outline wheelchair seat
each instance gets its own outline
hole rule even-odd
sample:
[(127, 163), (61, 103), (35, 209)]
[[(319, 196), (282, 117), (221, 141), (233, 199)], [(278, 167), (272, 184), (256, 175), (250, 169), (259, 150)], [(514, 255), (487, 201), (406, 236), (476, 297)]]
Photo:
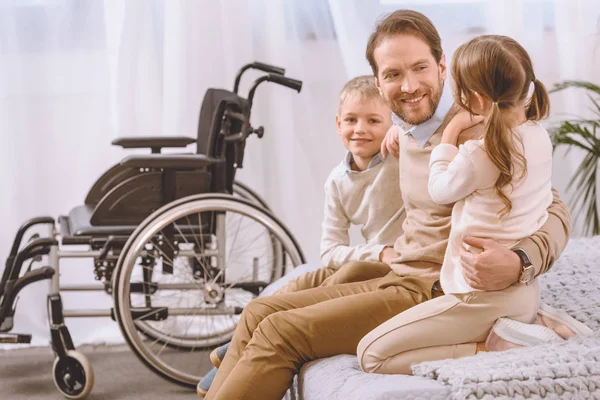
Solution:
[[(231, 191), (235, 174), (234, 145), (224, 142), (223, 124), (229, 111), (248, 118), (249, 112), (248, 101), (236, 94), (226, 90), (212, 88), (207, 90), (201, 107), (196, 139), (180, 137), (136, 138), (119, 138), (112, 143), (125, 148), (150, 148), (154, 154), (143, 156), (130, 156), (108, 170), (94, 184), (86, 197), (85, 204), (72, 209), (68, 215), (59, 217), (61, 233), (64, 244), (87, 244), (92, 237), (97, 240), (111, 236), (129, 237), (141, 222), (153, 212), (168, 202), (191, 195), (210, 192)], [(191, 154), (159, 154), (163, 147), (184, 147), (196, 141), (196, 156), (190, 160)], [(232, 117), (228, 129), (232, 132), (239, 132), (242, 128), (242, 122)], [(171, 177), (166, 179), (169, 172)]]
[(63, 217), (68, 229), (64, 232), (61, 225), (61, 234), (66, 237), (77, 236), (85, 236), (98, 237), (113, 235), (131, 235), (137, 226), (135, 225), (92, 225), (90, 221), (94, 212), (94, 207), (89, 205), (83, 205), (74, 208), (70, 211), (68, 217)]

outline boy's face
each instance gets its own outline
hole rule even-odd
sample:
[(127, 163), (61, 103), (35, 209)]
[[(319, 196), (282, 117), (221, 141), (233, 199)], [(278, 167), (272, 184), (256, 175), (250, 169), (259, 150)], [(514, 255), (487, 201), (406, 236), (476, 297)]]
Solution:
[(344, 146), (352, 153), (354, 157), (367, 158), (372, 157), (380, 151), (380, 147), (387, 130), (392, 126), (391, 115), (391, 111), (383, 101), (379, 99), (364, 99), (360, 96), (356, 95), (349, 95), (341, 105), (339, 113), (336, 117), (336, 121), (338, 132), (342, 139)]
[(441, 95), (446, 74), (445, 55), (441, 59), (439, 65), (434, 59), (429, 46), (424, 40), (412, 35), (397, 35), (383, 40), (373, 53), (378, 68), (377, 83), (383, 97), (393, 111), (397, 115), (406, 123), (413, 125), (418, 125), (430, 119), (436, 111)]

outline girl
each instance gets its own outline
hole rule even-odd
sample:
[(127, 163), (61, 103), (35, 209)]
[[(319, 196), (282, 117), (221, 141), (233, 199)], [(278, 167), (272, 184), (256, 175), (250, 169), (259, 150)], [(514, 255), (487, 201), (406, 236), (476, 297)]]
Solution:
[[(465, 236), (488, 237), (510, 247), (538, 230), (548, 218), (547, 209), (551, 202), (552, 145), (548, 134), (539, 121), (549, 114), (549, 98), (543, 84), (535, 78), (531, 60), (524, 48), (511, 38), (491, 35), (478, 37), (459, 47), (454, 56), (451, 68), (454, 84), (455, 102), (464, 110), (457, 113), (444, 129), (441, 143), (432, 152), (430, 162), (429, 194), (437, 204), (455, 204), (452, 213), (452, 228), (440, 276), (440, 283), (445, 294), (399, 314), (366, 335), (358, 346), (358, 356), (363, 371), (383, 373), (410, 373), (410, 365), (415, 362), (472, 355), (486, 349), (483, 342), (498, 319), (494, 332), (500, 337), (522, 345), (562, 339), (554, 330), (544, 326), (532, 324), (538, 312), (566, 324), (568, 334), (591, 332), (588, 328), (563, 313), (541, 304), (537, 281), (521, 282), (500, 291), (486, 292), (474, 290), (464, 279), (459, 249)], [(482, 140), (469, 140), (457, 148), (458, 134), (479, 121), (486, 122)], [(530, 100), (526, 101), (531, 84), (534, 90)]]

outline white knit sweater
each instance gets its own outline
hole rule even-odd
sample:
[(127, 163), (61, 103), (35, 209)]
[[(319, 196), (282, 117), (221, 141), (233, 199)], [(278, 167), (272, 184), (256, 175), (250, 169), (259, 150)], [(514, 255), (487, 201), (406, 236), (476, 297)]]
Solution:
[[(392, 156), (388, 156), (384, 161), (373, 167), (361, 172), (349, 171), (345, 161), (338, 165), (331, 173), (325, 185), (325, 203), (320, 250), (322, 264), (327, 267), (338, 268), (350, 261), (377, 261), (384, 246), (391, 246), (402, 233), (402, 224), (405, 214), (399, 183), (398, 160)], [(367, 243), (350, 246), (349, 229), (351, 225), (361, 225), (361, 234)]]
[(551, 182), (552, 162), (552, 145), (547, 131), (537, 122), (529, 121), (515, 129), (523, 138), (524, 154), (527, 165), (527, 176), (519, 181), (520, 169), (516, 170), (512, 184), (512, 191), (509, 186), (504, 189), (512, 203), (512, 212), (503, 218), (499, 218), (499, 213), (505, 206), (495, 191), (494, 185), (498, 178), (499, 171), (488, 156), (483, 146), (483, 140), (471, 140), (458, 147), (448, 144), (441, 144), (433, 150), (430, 160), (429, 192), (433, 201), (439, 204), (448, 204), (455, 203), (452, 213), (452, 222), (449, 242), (443, 262), (440, 281), (445, 293), (462, 293), (474, 291), (464, 280), (459, 250), (464, 245), (462, 240), (464, 236), (474, 236), (494, 239), (510, 248), (523, 238), (532, 235), (543, 225), (547, 218), (547, 208), (552, 202)]

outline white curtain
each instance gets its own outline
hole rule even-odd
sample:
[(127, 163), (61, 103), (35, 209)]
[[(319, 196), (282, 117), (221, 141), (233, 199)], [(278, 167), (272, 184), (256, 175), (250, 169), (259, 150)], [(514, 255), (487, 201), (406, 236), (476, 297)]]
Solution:
[[(130, 153), (109, 145), (115, 137), (142, 135), (196, 135), (197, 118), (204, 91), (210, 87), (231, 88), (236, 71), (246, 62), (261, 61), (287, 68), (286, 75), (305, 81), (301, 94), (271, 83), (259, 87), (252, 115), (252, 124), (265, 126), (265, 138), (248, 140), (244, 166), (237, 177), (258, 191), (297, 237), (309, 261), (317, 261), (322, 212), (323, 182), (344, 153), (334, 127), (338, 91), (349, 77), (371, 72), (364, 58), (365, 43), (379, 15), (400, 8), (411, 8), (426, 13), (439, 28), (448, 57), (461, 42), (475, 35), (490, 32), (509, 34), (522, 42), (532, 54), (539, 78), (549, 86), (562, 79), (582, 79), (599, 82), (598, 33), (599, 2), (592, 0), (513, 0), (506, 2), (487, 0), (410, 0), (103, 0), (3, 0), (0, 4), (0, 174), (4, 187), (1, 206), (0, 259), (5, 260), (17, 227), (28, 218), (40, 215), (58, 216), (81, 204), (91, 184), (106, 169)], [(45, 304), (47, 282), (28, 286), (19, 300), (15, 331), (34, 333), (34, 343), (45, 344), (48, 340)], [(105, 319), (71, 319), (67, 321), (76, 342), (121, 341), (115, 322)], [(93, 283), (91, 262), (69, 260), (61, 272), (64, 283)], [(110, 308), (110, 297), (94, 293), (64, 297), (66, 307)], [(584, 112), (585, 98), (571, 94), (553, 95), (554, 114)], [(556, 155), (555, 184), (564, 193), (566, 181), (577, 162), (577, 155)], [(245, 93), (258, 73), (246, 73), (240, 92)]]
[[(383, 0), (375, 2), (370, 0), (329, 0), (337, 34), (339, 46), (344, 58), (344, 65), (349, 76), (371, 72), (363, 53), (368, 37), (380, 16), (398, 9), (411, 9), (422, 12), (430, 18), (440, 33), (448, 62), (457, 47), (474, 36), (485, 34), (501, 34), (513, 37), (527, 49), (533, 61), (537, 77), (550, 89), (554, 84), (564, 80), (584, 80), (600, 84), (600, 1), (594, 0)], [(551, 116), (547, 122), (548, 126), (568, 116), (589, 116), (590, 101), (580, 91), (566, 91), (551, 95)], [(581, 161), (583, 155), (575, 150), (566, 155), (563, 147), (555, 152), (553, 176), (554, 185), (568, 204), (571, 200), (570, 193), (566, 190), (569, 179)], [(574, 237), (583, 233), (583, 221), (579, 218), (574, 225)]]

